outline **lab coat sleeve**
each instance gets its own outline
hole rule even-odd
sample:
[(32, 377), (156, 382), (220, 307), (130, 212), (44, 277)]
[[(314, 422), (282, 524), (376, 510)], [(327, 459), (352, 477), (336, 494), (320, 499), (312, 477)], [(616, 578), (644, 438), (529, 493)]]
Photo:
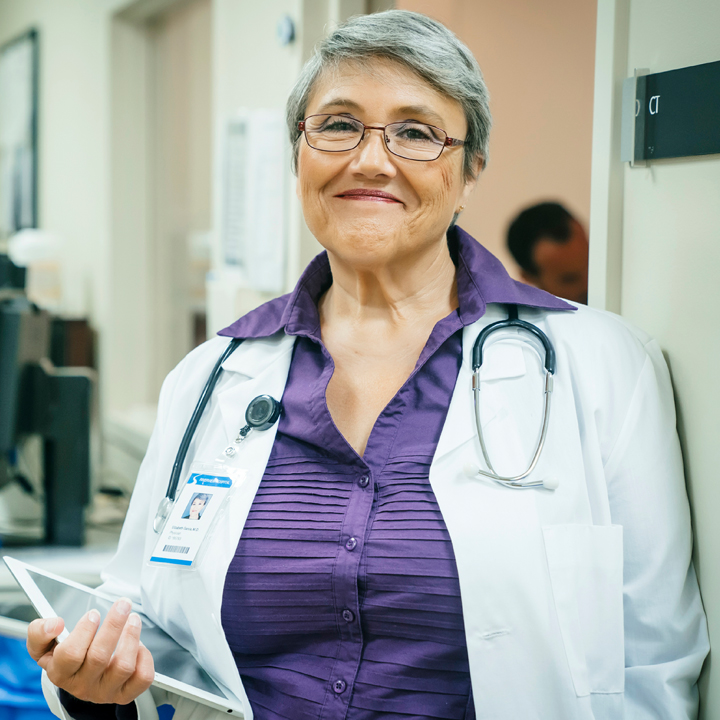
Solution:
[(625, 693), (625, 719), (630, 720), (676, 720), (696, 718), (698, 706), (697, 678), (709, 649), (706, 622), (692, 561), (692, 533), (670, 377), (661, 350), (654, 340), (644, 345), (647, 354), (625, 415), (619, 421), (619, 430), (605, 467), (612, 522), (623, 526), (624, 551)]
[(168, 375), (163, 384), (159, 399), (157, 420), (150, 439), (147, 451), (140, 468), (132, 495), (127, 515), (122, 529), (116, 554), (101, 574), (103, 582), (100, 589), (104, 592), (117, 597), (125, 596), (131, 599), (134, 603), (141, 604), (140, 580), (142, 567), (145, 560), (145, 545), (150, 518), (150, 514), (154, 515), (157, 508), (151, 507), (154, 485), (168, 481), (170, 469), (164, 474), (161, 459), (161, 450), (166, 440), (166, 426), (171, 407), (174, 390), (182, 373), (183, 362)]

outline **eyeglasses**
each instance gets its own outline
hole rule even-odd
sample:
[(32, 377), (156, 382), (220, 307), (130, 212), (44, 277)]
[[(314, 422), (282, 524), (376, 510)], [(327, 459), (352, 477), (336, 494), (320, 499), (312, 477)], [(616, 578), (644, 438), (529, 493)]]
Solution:
[(383, 130), (383, 138), (388, 151), (401, 158), (419, 161), (431, 161), (437, 159), (445, 148), (465, 145), (465, 141), (452, 138), (442, 129), (428, 124), (406, 121), (392, 123), (385, 126), (368, 126), (356, 119), (343, 115), (319, 114), (310, 116), (298, 123), (298, 129), (304, 133), (307, 144), (314, 149), (325, 152), (344, 152), (356, 148), (364, 138), (366, 130)]

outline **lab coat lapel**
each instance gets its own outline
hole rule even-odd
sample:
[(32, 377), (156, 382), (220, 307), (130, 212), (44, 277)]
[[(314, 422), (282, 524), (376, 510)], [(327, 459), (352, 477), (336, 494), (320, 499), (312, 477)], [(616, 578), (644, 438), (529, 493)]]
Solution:
[[(569, 380), (566, 372), (559, 387), (556, 382), (555, 404), (548, 443), (535, 473), (538, 478), (553, 470), (561, 473), (561, 486), (557, 494), (542, 489), (518, 490), (502, 487), (489, 480), (467, 474), (467, 468), (485, 467), (476, 433), (471, 385), (471, 349), (477, 336), (486, 325), (505, 316), (497, 306), (478, 322), (465, 328), (463, 339), (463, 361), (430, 473), (430, 481), (451, 538), (457, 564), (473, 690), (488, 717), (589, 717), (577, 709), (569, 674), (537, 673), (536, 668), (567, 666), (556, 618), (545, 599), (552, 595), (547, 572), (542, 526), (571, 490), (569, 475), (582, 476), (582, 467), (563, 450), (562, 434), (570, 432), (564, 416), (573, 413)], [(509, 389), (502, 369), (482, 392), (483, 428), (496, 469), (505, 462), (518, 469), (517, 455), (525, 455), (536, 438), (536, 418), (527, 419), (522, 412), (507, 413), (503, 394)], [(527, 382), (539, 385), (541, 376), (534, 367), (528, 366)], [(544, 327), (540, 311), (531, 321)], [(506, 368), (506, 378), (519, 377), (511, 368)]]
[[(252, 720), (252, 713), (221, 623), (222, 599), (228, 567), (234, 555), (250, 508), (265, 470), (277, 431), (277, 423), (267, 431), (251, 433), (227, 463), (246, 470), (246, 477), (229, 498), (226, 510), (219, 515), (212, 535), (211, 544), (196, 572), (174, 571), (182, 610), (180, 616), (186, 618), (190, 637), (195, 641), (198, 660), (211, 675), (219, 680), (242, 701), (247, 720)], [(195, 457), (200, 460), (211, 461), (221, 455), (224, 448), (244, 424), (244, 413), (250, 401), (258, 395), (269, 394), (281, 401), (287, 379), (295, 337), (279, 335), (241, 345), (224, 365), (225, 372), (218, 389), (215, 409), (211, 411), (201, 439)], [(205, 607), (207, 612), (197, 613), (197, 607)]]

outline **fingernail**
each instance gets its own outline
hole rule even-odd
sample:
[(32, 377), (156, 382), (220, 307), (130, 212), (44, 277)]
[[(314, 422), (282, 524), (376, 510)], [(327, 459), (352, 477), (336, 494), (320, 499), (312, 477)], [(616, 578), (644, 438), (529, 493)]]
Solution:
[(116, 610), (122, 615), (128, 615), (131, 610), (131, 602), (126, 598), (122, 598), (116, 602)]
[(136, 613), (131, 613), (129, 617), (127, 622), (130, 626), (135, 627), (141, 627), (141, 620), (140, 616)]
[(100, 616), (99, 612), (95, 609), (93, 609), (89, 611), (88, 616), (87, 616), (89, 621), (94, 624), (99, 624), (100, 620)]
[(52, 633), (55, 631), (57, 624), (57, 618), (53, 619), (47, 619), (44, 624), (44, 629), (46, 633)]

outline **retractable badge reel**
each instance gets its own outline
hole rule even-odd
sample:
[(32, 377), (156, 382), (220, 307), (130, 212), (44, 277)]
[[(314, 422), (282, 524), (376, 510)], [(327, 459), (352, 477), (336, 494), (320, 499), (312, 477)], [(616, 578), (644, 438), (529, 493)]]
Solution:
[[(245, 413), (245, 424), (240, 430), (236, 438), (215, 461), (209, 463), (192, 462), (188, 478), (176, 499), (172, 499), (170, 485), (166, 497), (162, 502), (156, 517), (155, 527), (159, 537), (150, 559), (151, 564), (192, 568), (200, 557), (210, 535), (234, 490), (244, 481), (247, 471), (233, 461), (241, 445), (253, 431), (269, 430), (280, 418), (281, 404), (269, 395), (261, 395), (251, 401)], [(162, 523), (158, 529), (158, 519)]]
[(252, 400), (248, 406), (245, 416), (246, 425), (241, 429), (232, 444), (225, 449), (224, 454), (228, 457), (233, 457), (237, 451), (237, 446), (241, 444), (250, 434), (253, 430), (262, 431), (266, 430), (273, 426), (279, 418), (281, 410), (281, 406), (279, 402), (269, 395), (260, 395)]

